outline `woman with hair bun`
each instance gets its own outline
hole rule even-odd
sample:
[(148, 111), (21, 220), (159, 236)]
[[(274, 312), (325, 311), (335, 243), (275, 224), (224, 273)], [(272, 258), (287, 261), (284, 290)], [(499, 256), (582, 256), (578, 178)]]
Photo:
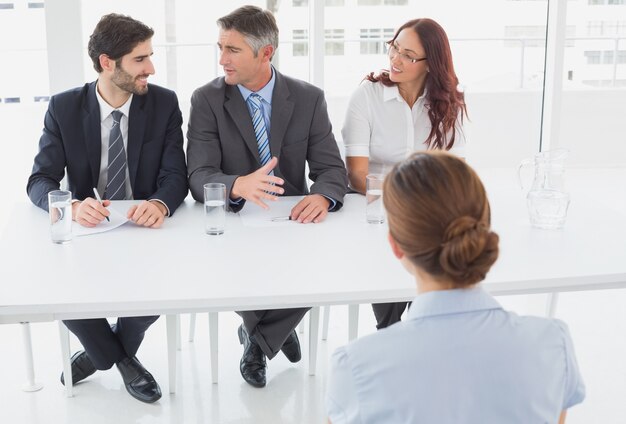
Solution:
[[(388, 43), (389, 69), (376, 74), (370, 73), (350, 98), (342, 131), (349, 180), (352, 190), (365, 194), (366, 175), (370, 173), (384, 173), (416, 151), (437, 149), (449, 151), (461, 157), (465, 156), (465, 135), (462, 122), (467, 115), (464, 94), (457, 89), (459, 82), (454, 70), (450, 45), (444, 29), (431, 18), (412, 19), (402, 25)], [(384, 328), (398, 321), (406, 308), (406, 302), (373, 304), (378, 329)]]
[(393, 167), (384, 182), (383, 197), (389, 224), (389, 243), (394, 254), (415, 278), (418, 292), (405, 320), (338, 349), (332, 356), (327, 398), (328, 420), (334, 424), (347, 423), (455, 423), (564, 423), (566, 410), (584, 400), (585, 392), (567, 326), (560, 320), (517, 315), (504, 310), (480, 285), (498, 256), (498, 235), (490, 229), (490, 208), (484, 188), (476, 173), (461, 159), (443, 152), (420, 152)]

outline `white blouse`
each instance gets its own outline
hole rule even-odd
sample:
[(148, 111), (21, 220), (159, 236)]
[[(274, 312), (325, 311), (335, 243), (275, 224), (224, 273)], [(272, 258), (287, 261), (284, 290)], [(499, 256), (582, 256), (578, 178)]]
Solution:
[[(431, 124), (428, 114), (426, 92), (419, 97), (411, 109), (401, 96), (397, 86), (386, 87), (381, 83), (364, 81), (353, 94), (349, 102), (342, 131), (346, 157), (369, 157), (369, 173), (387, 173), (394, 164), (403, 160), (415, 151), (422, 151), (428, 148), (425, 142), (431, 130)], [(455, 141), (450, 152), (465, 158), (466, 137), (460, 119), (457, 119)], [(447, 135), (451, 137), (451, 130)]]

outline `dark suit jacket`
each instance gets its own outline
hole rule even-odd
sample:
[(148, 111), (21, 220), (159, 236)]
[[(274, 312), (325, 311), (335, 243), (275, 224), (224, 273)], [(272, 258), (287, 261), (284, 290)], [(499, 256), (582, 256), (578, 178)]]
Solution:
[[(309, 193), (305, 171), (306, 161), (309, 166), (309, 176), (313, 183), (310, 192), (324, 195), (337, 201), (334, 211), (342, 206), (343, 198), (347, 190), (347, 174), (332, 131), (322, 90), (305, 82), (290, 78), (275, 71), (276, 77), (272, 98), (272, 109), (269, 139), (272, 156), (278, 157), (278, 166), (274, 169), (275, 175), (284, 179), (285, 195), (303, 195)], [(210, 182), (224, 183), (229, 194), (236, 178), (253, 172), (261, 167), (257, 143), (249, 111), (237, 86), (227, 85), (222, 76), (195, 91), (192, 96), (189, 122), (187, 155), (189, 182), (192, 195), (198, 201), (203, 202), (203, 184)], [(230, 206), (235, 212), (243, 208), (243, 200), (238, 206)]]
[[(68, 187), (75, 199), (83, 200), (87, 197), (93, 197), (93, 188), (97, 187), (100, 169), (101, 141), (100, 108), (95, 94), (96, 82), (52, 96), (45, 118), (43, 133), (39, 142), (39, 151), (35, 158), (32, 172), (27, 185), (28, 195), (34, 204), (46, 210), (48, 206), (47, 193), (58, 189), (65, 172), (67, 172)], [(172, 214), (187, 195), (186, 167), (183, 147), (182, 118), (175, 92), (151, 84), (146, 95), (134, 95), (130, 106), (127, 147), (127, 163), (134, 200), (158, 199), (164, 202)]]

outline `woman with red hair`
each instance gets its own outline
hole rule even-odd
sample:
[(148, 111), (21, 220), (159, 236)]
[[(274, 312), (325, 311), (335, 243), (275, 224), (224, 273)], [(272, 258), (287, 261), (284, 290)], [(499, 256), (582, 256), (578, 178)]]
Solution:
[[(449, 42), (446, 34), (442, 27), (432, 19), (423, 18), (408, 21), (397, 30), (392, 40), (388, 42), (389, 68), (376, 75), (370, 73), (351, 97), (342, 131), (350, 186), (359, 193), (365, 193), (366, 174), (375, 173), (384, 174), (396, 163), (402, 161), (413, 152), (430, 149), (447, 150), (461, 157), (465, 156), (465, 136), (463, 128), (463, 121), (467, 114), (463, 93), (458, 90), (458, 79), (454, 70)], [(406, 306), (406, 302), (373, 305), (378, 330), (399, 321)]]

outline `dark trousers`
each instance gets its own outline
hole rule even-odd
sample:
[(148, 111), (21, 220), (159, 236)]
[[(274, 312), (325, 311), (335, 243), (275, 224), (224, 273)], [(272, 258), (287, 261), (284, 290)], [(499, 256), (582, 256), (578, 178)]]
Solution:
[(116, 324), (110, 325), (105, 318), (93, 319), (69, 320), (63, 321), (71, 332), (77, 336), (95, 367), (100, 370), (110, 369), (114, 364), (126, 357), (134, 357), (144, 337), (145, 332), (151, 324), (157, 320), (160, 316), (146, 316), (142, 317), (126, 317), (118, 318)]
[(290, 309), (266, 310), (237, 312), (243, 319), (244, 325), (249, 335), (254, 338), (268, 358), (272, 359), (280, 350), (285, 341), (290, 334), (297, 326), (306, 313), (311, 308), (294, 308)]
[(401, 316), (404, 311), (409, 303), (405, 302), (397, 302), (393, 303), (389, 303), (371, 304), (377, 321), (377, 326), (376, 326), (378, 330), (389, 326), (401, 320)]

